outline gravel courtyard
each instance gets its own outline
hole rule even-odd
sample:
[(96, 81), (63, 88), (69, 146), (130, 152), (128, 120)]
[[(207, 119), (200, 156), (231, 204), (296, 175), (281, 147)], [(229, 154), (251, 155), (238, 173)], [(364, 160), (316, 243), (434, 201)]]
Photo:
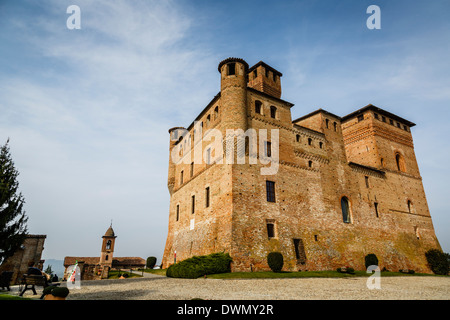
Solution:
[[(448, 300), (450, 296), (450, 277), (381, 277), (381, 289), (368, 289), (366, 285), (367, 278), (308, 278), (286, 279), (236, 279), (232, 280), (202, 279), (177, 279), (153, 275), (143, 278), (124, 279), (118, 280), (82, 281), (81, 289), (72, 289), (67, 299), (68, 300), (188, 300), (196, 298), (214, 300), (280, 300), (337, 299), (364, 300), (385, 299), (389, 300), (420, 299)], [(24, 296), (33, 296), (30, 290)]]

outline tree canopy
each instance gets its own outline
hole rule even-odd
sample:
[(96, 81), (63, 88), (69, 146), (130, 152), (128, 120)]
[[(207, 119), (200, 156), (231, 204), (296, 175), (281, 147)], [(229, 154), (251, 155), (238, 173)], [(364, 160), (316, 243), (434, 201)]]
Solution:
[(23, 206), (25, 202), (24, 198), (19, 191), (19, 183), (17, 179), (19, 173), (15, 167), (10, 153), (9, 140), (0, 148), (0, 265), (4, 260), (13, 255), (22, 244), (27, 234), (27, 227), (26, 225), (28, 218), (25, 213)]

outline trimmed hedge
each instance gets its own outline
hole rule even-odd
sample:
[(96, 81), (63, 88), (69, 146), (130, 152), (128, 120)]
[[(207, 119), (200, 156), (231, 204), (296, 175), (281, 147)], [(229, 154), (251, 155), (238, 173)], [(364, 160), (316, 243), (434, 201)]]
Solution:
[(150, 269), (153, 269), (156, 264), (157, 260), (157, 258), (152, 256), (150, 257), (148, 257), (146, 261), (146, 267)]
[(283, 255), (279, 252), (270, 252), (267, 257), (267, 261), (269, 266), (273, 272), (280, 272), (282, 269), (284, 263), (283, 259)]
[(176, 278), (188, 278), (193, 279), (209, 274), (222, 273), (231, 272), (230, 264), (232, 259), (228, 253), (213, 253), (213, 254), (201, 256), (195, 256), (182, 261), (178, 263), (172, 265), (168, 268), (166, 272), (166, 276)]

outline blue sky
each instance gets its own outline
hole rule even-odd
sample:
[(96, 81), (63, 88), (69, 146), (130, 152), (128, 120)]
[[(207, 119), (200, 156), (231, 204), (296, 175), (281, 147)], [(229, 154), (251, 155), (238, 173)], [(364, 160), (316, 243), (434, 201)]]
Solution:
[[(174, 126), (188, 126), (219, 90), (220, 80), (216, 65), (229, 56), (244, 58), (251, 66), (261, 60), (282, 72), (282, 98), (295, 104), (291, 114), (294, 119), (320, 108), (342, 116), (371, 103), (416, 123), (413, 132), (416, 154), (436, 232), (444, 251), (450, 252), (449, 217), (447, 203), (450, 170), (444, 159), (450, 158), (449, 127), (450, 109), (450, 26), (448, 1), (241, 1), (91, 1), (83, 0), (12, 1), (2, 0), (0, 7), (0, 144), (10, 138), (11, 151), (18, 170), (21, 191), (25, 197), (30, 233), (47, 235), (43, 258), (63, 259), (65, 255), (98, 256), (103, 235), (112, 220), (117, 235), (116, 256), (155, 256), (161, 260), (167, 233), (169, 197), (167, 189), (168, 129)], [(66, 28), (67, 6), (77, 4), (81, 10), (81, 30), (70, 30)], [(366, 8), (374, 3), (381, 8), (381, 30), (368, 30)]]

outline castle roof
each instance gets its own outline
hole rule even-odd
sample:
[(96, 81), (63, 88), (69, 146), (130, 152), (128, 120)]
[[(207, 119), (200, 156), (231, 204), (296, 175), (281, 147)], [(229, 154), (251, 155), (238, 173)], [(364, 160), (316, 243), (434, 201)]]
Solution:
[(274, 73), (280, 76), (281, 78), (282, 74), (282, 73), (272, 67), (268, 65), (264, 62), (262, 61), (260, 61), (257, 63), (248, 70), (249, 73), (255, 69), (259, 66), (263, 66), (266, 69), (270, 70)]
[(341, 118), (343, 122), (364, 113), (365, 112), (370, 110), (386, 116), (392, 119), (403, 123), (411, 127), (415, 126), (416, 124), (399, 116), (398, 116), (387, 111), (377, 107), (371, 104), (368, 104), (368, 105), (345, 116)]
[(308, 114), (298, 118), (292, 121), (294, 123), (308, 118), (320, 112), (327, 114), (340, 120), (342, 118), (332, 113), (320, 108)]

